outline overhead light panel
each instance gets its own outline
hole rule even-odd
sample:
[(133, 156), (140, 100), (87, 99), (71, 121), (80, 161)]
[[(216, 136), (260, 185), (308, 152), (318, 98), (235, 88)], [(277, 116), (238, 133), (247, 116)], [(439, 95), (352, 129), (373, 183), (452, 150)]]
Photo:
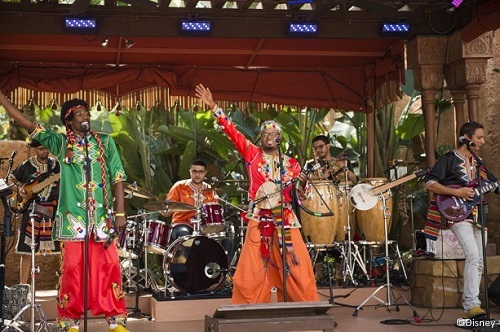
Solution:
[(318, 31), (318, 24), (316, 23), (290, 23), (289, 26), (288, 33), (291, 35), (303, 36), (312, 35), (316, 35)]
[(408, 36), (410, 29), (410, 23), (404, 22), (384, 22), (386, 23), (382, 23), (381, 32), (382, 35), (387, 36), (405, 37)]
[(94, 18), (65, 18), (65, 29), (70, 32), (87, 33), (93, 33), (96, 31), (97, 27), (96, 19)]
[(209, 34), (211, 31), (211, 21), (197, 21), (185, 20), (181, 21), (181, 33), (186, 34)]
[(451, 3), (452, 4), (454, 8), (458, 8), (463, 2), (465, 0), (452, 0)]

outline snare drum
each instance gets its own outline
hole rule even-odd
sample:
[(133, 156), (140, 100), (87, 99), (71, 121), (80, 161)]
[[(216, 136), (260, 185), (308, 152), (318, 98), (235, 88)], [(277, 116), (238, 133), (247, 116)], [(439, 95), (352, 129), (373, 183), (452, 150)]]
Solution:
[(225, 279), (229, 264), (226, 254), (221, 245), (214, 240), (204, 236), (195, 236), (193, 237), (182, 237), (173, 242), (164, 256), (163, 265), (167, 279), (179, 290), (188, 293), (210, 292), (215, 291), (221, 287)]
[(139, 246), (140, 234), (142, 226), (136, 229), (134, 220), (127, 220), (125, 227), (121, 231), (118, 238), (118, 243), (117, 247), (118, 253), (120, 257), (132, 257), (132, 256), (136, 258), (136, 255), (132, 253), (137, 250)]
[(200, 229), (201, 233), (205, 235), (223, 232), (225, 228), (223, 210), (221, 205), (212, 201), (211, 203), (207, 203), (203, 205), (201, 222)]
[(168, 247), (168, 243), (170, 231), (168, 223), (158, 220), (148, 220), (146, 228), (146, 239), (145, 243), (147, 247), (148, 252), (159, 254), (163, 254)]

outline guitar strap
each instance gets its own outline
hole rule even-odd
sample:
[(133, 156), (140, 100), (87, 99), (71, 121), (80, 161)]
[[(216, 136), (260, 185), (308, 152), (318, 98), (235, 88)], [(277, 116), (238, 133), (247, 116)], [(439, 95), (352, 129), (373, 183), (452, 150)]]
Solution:
[[(449, 226), (445, 218), (441, 214), (437, 205), (436, 200), (436, 196), (433, 194), (429, 203), (427, 214), (426, 222), (424, 230), (424, 235), (427, 241), (427, 251), (435, 254), (435, 246), (432, 242), (436, 241), (440, 230), (444, 225), (445, 227)], [(482, 180), (486, 180), (489, 178), (491, 179), (496, 178), (489, 171), (484, 164), (480, 165), (480, 169), (479, 174)], [(472, 214), (477, 215), (477, 207), (474, 207)]]

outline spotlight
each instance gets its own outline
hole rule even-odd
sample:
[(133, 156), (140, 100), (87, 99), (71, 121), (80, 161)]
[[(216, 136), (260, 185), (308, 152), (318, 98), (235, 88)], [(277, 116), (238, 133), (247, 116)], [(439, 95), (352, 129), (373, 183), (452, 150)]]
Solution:
[(127, 38), (125, 38), (125, 46), (126, 48), (130, 48), (135, 45), (135, 42)]
[(186, 34), (209, 34), (211, 31), (211, 21), (194, 21), (185, 20), (181, 21), (181, 33)]
[(86, 33), (87, 32), (91, 33), (95, 32), (97, 27), (96, 20), (95, 18), (65, 18), (65, 29), (70, 32)]
[(291, 35), (297, 35), (301, 36), (312, 35), (316, 35), (318, 30), (318, 24), (316, 23), (290, 23), (289, 26), (288, 33)]
[(387, 36), (395, 36), (404, 37), (408, 36), (410, 28), (410, 24), (408, 23), (396, 22), (384, 22), (386, 23), (382, 23), (381, 32), (382, 35)]
[(101, 46), (103, 47), (107, 47), (109, 43), (109, 38), (107, 37), (101, 42)]
[(465, 0), (452, 0), (451, 3), (452, 4), (454, 8), (458, 8), (463, 2)]

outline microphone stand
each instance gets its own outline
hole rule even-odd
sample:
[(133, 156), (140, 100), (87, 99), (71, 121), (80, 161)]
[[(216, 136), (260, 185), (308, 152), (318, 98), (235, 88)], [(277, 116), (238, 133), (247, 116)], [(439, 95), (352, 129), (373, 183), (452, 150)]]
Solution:
[[(486, 315), (486, 319), (490, 319), (490, 308), (489, 304), (488, 283), (487, 265), (486, 256), (486, 234), (485, 236), (486, 221), (484, 213), (484, 203), (483, 205), (484, 193), (479, 189), (479, 209), (478, 213), (479, 219), (479, 223), (481, 227), (481, 239), (483, 266), (483, 276), (485, 288)], [(482, 166), (486, 167), (480, 157), (474, 153), (469, 144), (466, 144), (468, 150), (474, 158), (477, 164), (476, 170), (477, 188), (482, 188), (482, 180), (480, 174), (481, 165)]]
[(287, 295), (287, 281), (286, 254), (285, 231), (285, 224), (286, 222), (284, 212), (284, 186), (283, 175), (284, 171), (283, 158), (281, 151), (281, 140), (279, 137), (275, 140), (278, 144), (277, 149), (278, 147), (278, 160), (279, 168), (280, 190), (280, 202), (282, 222), (281, 235), (282, 240), (281, 247), (282, 252), (283, 282), (283, 288), (284, 302), (288, 302)]
[(83, 305), (84, 315), (84, 331), (87, 332), (88, 308), (88, 287), (89, 266), (88, 262), (89, 248), (89, 234), (90, 226), (89, 224), (91, 219), (90, 212), (91, 210), (89, 205), (90, 203), (90, 191), (91, 173), (91, 169), (90, 158), (88, 148), (89, 141), (88, 140), (88, 132), (84, 132), (84, 140), (85, 158), (84, 169), (85, 173), (86, 193), (85, 201), (86, 203), (86, 231), (84, 241), (84, 293), (83, 291), (84, 297)]
[(242, 157), (240, 158), (239, 158), (237, 162), (227, 173), (222, 179), (222, 180), (226, 180), (230, 175), (238, 166), (240, 163), (244, 161), (244, 158)]

